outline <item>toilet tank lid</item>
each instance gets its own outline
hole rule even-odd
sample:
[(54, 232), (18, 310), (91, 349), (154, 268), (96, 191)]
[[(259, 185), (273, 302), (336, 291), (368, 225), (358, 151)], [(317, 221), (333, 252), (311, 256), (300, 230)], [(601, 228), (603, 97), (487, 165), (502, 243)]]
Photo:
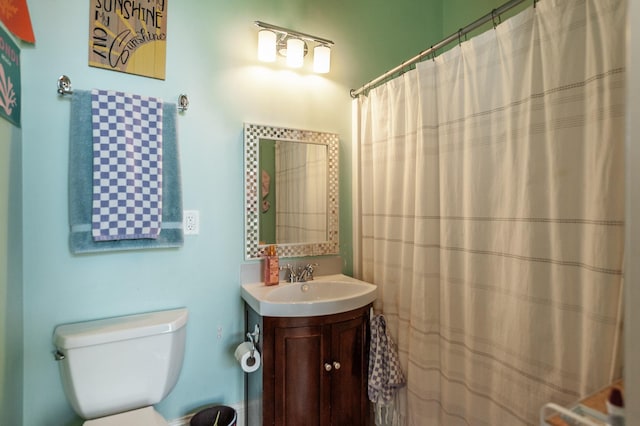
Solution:
[(116, 317), (61, 325), (56, 327), (54, 334), (54, 345), (60, 349), (69, 349), (95, 345), (136, 338), (174, 332), (186, 325), (188, 314), (187, 308), (176, 309)]

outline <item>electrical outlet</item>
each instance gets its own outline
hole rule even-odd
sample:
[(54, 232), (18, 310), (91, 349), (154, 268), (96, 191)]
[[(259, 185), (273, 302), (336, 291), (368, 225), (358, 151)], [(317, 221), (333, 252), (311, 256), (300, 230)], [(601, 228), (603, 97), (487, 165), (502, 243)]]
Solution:
[(185, 235), (195, 235), (199, 234), (199, 210), (184, 210), (183, 226), (183, 230)]

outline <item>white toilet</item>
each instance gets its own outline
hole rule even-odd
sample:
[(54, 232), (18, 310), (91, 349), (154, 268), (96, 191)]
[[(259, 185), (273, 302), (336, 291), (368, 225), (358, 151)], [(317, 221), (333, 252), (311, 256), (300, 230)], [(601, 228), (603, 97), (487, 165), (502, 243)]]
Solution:
[(170, 393), (177, 381), (183, 362), (186, 335), (187, 309), (179, 309), (132, 315), (56, 326), (53, 339), (57, 350), (56, 357), (59, 361), (62, 381), (66, 396), (76, 413), (86, 420), (84, 426), (168, 426), (167, 422), (153, 407)]

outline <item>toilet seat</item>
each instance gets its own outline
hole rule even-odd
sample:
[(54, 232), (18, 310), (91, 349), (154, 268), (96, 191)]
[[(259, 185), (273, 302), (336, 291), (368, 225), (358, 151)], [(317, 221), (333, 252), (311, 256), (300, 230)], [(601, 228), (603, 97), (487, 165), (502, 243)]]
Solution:
[(83, 423), (83, 426), (168, 426), (167, 421), (151, 406), (114, 415), (99, 418), (87, 421)]

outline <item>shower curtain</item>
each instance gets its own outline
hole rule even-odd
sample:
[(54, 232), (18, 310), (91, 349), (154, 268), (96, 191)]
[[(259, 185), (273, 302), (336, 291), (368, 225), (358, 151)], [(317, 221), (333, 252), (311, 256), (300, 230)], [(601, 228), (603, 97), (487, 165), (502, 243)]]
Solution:
[(539, 408), (547, 401), (568, 404), (619, 377), (624, 215), (624, 128), (626, 0), (543, 0), (514, 17), (383, 85), (356, 100), (358, 156), (355, 233), (356, 255), (354, 261), (357, 276), (379, 285), (375, 309), (386, 316), (389, 331), (396, 343), (407, 382), (402, 395), (406, 400), (403, 425), (487, 425), (496, 426), (537, 425)]

